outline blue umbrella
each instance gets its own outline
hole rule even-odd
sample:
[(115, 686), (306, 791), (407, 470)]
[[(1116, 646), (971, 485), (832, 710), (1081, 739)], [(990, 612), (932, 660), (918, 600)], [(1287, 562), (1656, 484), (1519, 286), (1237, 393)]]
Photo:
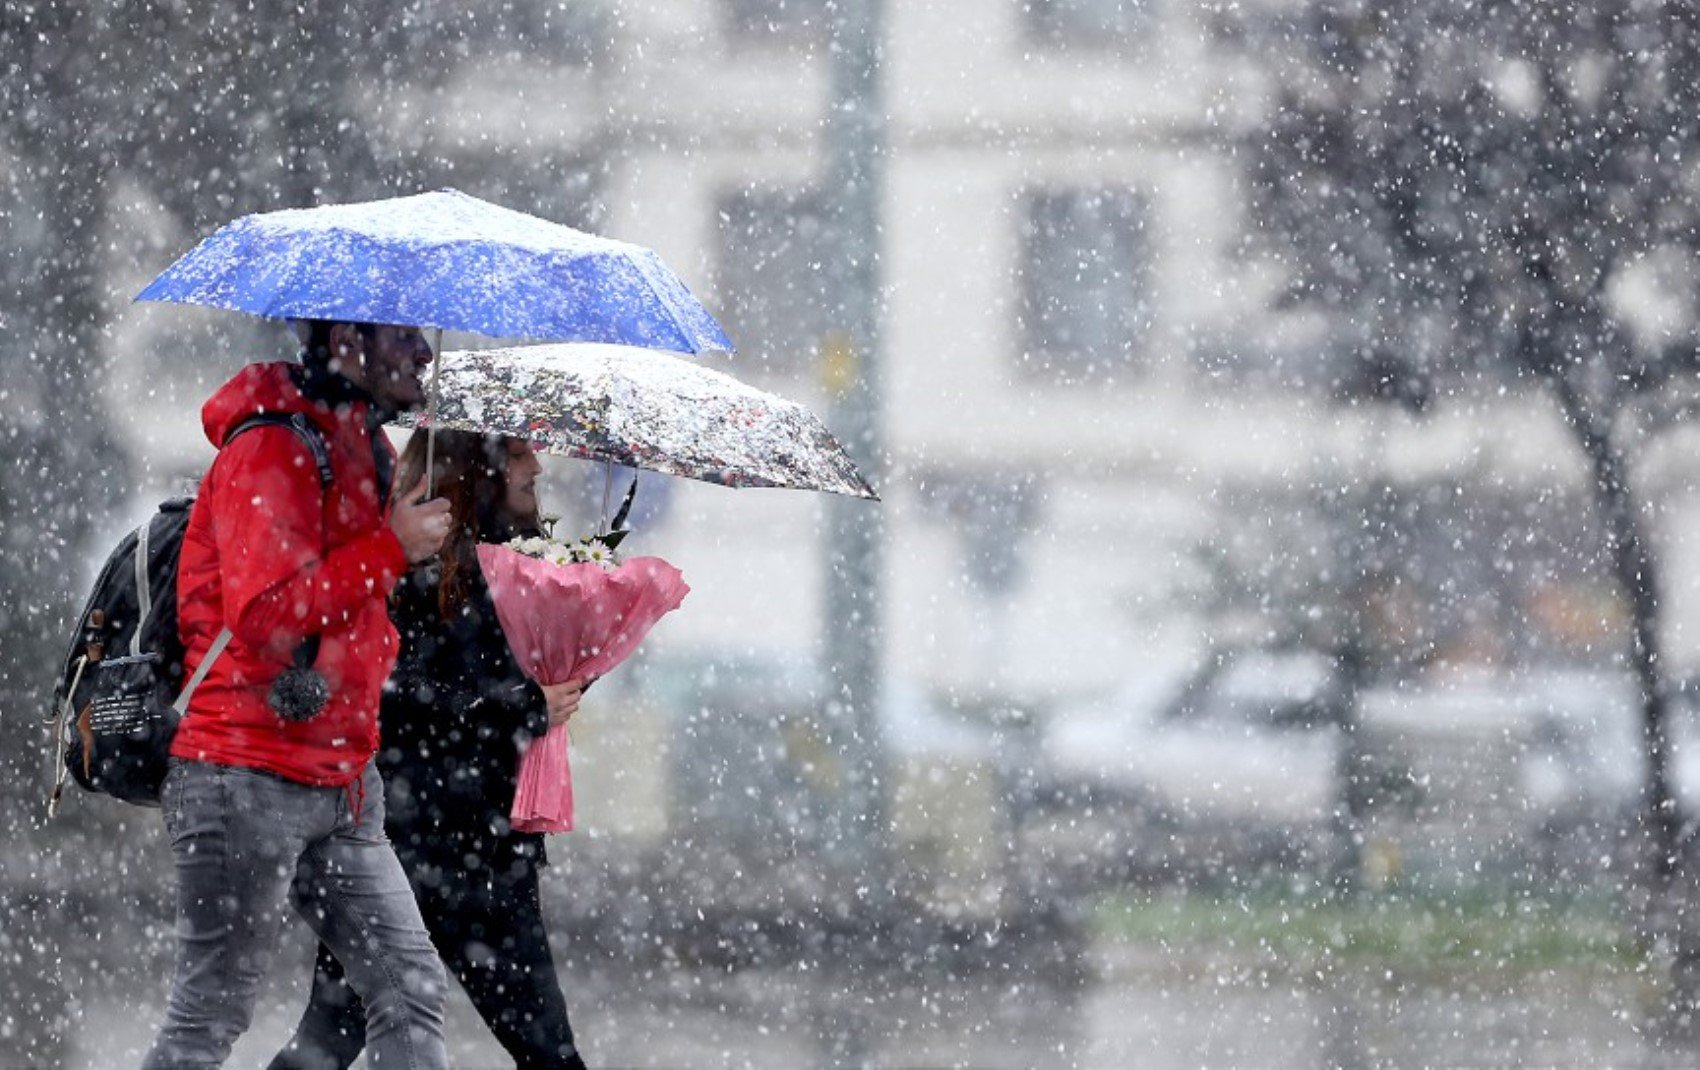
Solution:
[(136, 299), (197, 304), (280, 318), (382, 323), (467, 331), (500, 338), (614, 343), (689, 353), (733, 351), (729, 337), (678, 277), (649, 249), (587, 233), (448, 190), (380, 201), (261, 213), (242, 217), (219, 229), (147, 286)]

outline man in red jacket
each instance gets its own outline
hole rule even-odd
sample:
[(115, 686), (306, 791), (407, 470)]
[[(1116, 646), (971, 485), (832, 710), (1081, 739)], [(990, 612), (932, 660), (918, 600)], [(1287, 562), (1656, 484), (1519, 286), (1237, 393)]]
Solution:
[[(205, 477), (185, 534), (178, 576), (180, 632), (188, 653), (185, 671), (201, 674), (175, 738), (162, 802), (178, 873), (178, 954), (168, 1013), (144, 1067), (219, 1067), (250, 1021), (259, 983), (289, 902), (337, 955), (368, 1010), (368, 1047), (378, 1066), (446, 1066), (442, 1032), (444, 976), (407, 881), (385, 834), (382, 786), (371, 760), (377, 746), (379, 697), (398, 650), (385, 599), (410, 564), (435, 555), (448, 531), (448, 504), (424, 499), (424, 483), (389, 502), (394, 453), (380, 427), (396, 414), (423, 404), (422, 373), (434, 356), (417, 328), (320, 322), (311, 325), (301, 362), (248, 365), (205, 403), (202, 424), (219, 454)], [(324, 441), (332, 479), (325, 488), (312, 449), (290, 428), (272, 423), (237, 429), (262, 412), (305, 417)], [(279, 697), (291, 671), (314, 682), (315, 700), (304, 705)]]

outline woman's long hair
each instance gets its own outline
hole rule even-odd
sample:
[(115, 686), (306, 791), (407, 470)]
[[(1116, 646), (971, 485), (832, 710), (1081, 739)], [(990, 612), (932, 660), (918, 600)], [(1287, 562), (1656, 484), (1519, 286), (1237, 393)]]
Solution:
[[(541, 524), (535, 510), (528, 516), (514, 516), (506, 509), (508, 449), (512, 440), (507, 436), (441, 429), (436, 432), (433, 469), (435, 495), (446, 498), (450, 505), (450, 530), (440, 551), (441, 571), (438, 603), (445, 621), (452, 618), (466, 602), (469, 570), (476, 568), (475, 549), (479, 541), (503, 542), (518, 535), (540, 534)], [(419, 428), (413, 432), (400, 457), (396, 485), (398, 494), (408, 492), (426, 472), (427, 432)]]

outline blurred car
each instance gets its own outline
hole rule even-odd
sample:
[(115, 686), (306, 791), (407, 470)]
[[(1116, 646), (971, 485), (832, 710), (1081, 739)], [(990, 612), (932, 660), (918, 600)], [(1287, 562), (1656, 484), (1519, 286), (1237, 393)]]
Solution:
[[(1540, 866), (1547, 872), (1582, 879), (1609, 871), (1621, 873), (1639, 849), (1634, 833), (1641, 824), (1641, 792), (1646, 780), (1646, 757), (1642, 737), (1642, 705), (1637, 682), (1626, 672), (1570, 670), (1544, 673), (1522, 681), (1520, 688), (1532, 728), (1523, 758), (1521, 782), (1528, 798)], [(1692, 821), (1700, 804), (1700, 735), (1690, 694), (1678, 688), (1667, 708), (1670, 785), (1682, 814)]]
[(1066, 865), (1070, 844), (1078, 865), (1097, 866), (1107, 875), (1181, 876), (1203, 870), (1285, 861), (1321, 850), (1329, 835), (1338, 792), (1347, 696), (1331, 658), (1313, 650), (1229, 648), (1192, 661), (1177, 659), (1157, 664), (1106, 699), (1054, 712), (1041, 729), (1039, 780), (1054, 861)]
[[(987, 913), (1033, 891), (1090, 891), (1113, 883), (1239, 876), (1260, 869), (1311, 875), (1340, 858), (1348, 696), (1331, 658), (1312, 649), (1237, 647), (1157, 657), (1113, 694), (1052, 710), (1010, 709), (930, 694), (911, 680), (887, 680), (879, 720), (887, 773), (881, 788), (891, 838), (919, 892), (945, 912)], [(1365, 690), (1357, 711), (1362, 858), (1379, 876), (1471, 880), (1499, 874), (1579, 872), (1625, 850), (1642, 777), (1634, 688), (1620, 675), (1544, 670), (1471, 675)], [(856, 866), (857, 838), (866, 830), (845, 790), (849, 765), (834, 740), (846, 730), (809, 665), (747, 652), (695, 651), (650, 662), (622, 720), (652, 708), (653, 728), (635, 748), (607, 758), (620, 767), (620, 808), (654, 800), (649, 841), (695, 893), (766, 903), (793, 887), (806, 899)], [(1691, 814), (1700, 798), (1700, 739), (1686, 710), (1676, 716), (1674, 778)], [(652, 792), (635, 790), (638, 761), (654, 764)]]
[[(1541, 667), (1507, 671), (1466, 672), (1427, 685), (1381, 688), (1364, 694), (1360, 714), (1364, 746), (1407, 769), (1421, 795), (1406, 811), (1378, 815), (1371, 837), (1387, 848), (1395, 869), (1452, 884), (1488, 879), (1559, 879), (1571, 884), (1615, 879), (1640, 849), (1636, 837), (1645, 773), (1638, 686), (1627, 672), (1577, 667)], [(1685, 813), (1693, 815), (1700, 796), (1700, 740), (1689, 702), (1673, 701), (1669, 713), (1672, 787)]]
[[(1042, 728), (1041, 773), (1047, 864), (1096, 872), (1098, 877), (1168, 879), (1268, 864), (1298, 868), (1336, 857), (1346, 755), (1347, 693), (1327, 655), (1300, 649), (1236, 648), (1158, 661), (1107, 698), (1058, 711)], [(1370, 879), (1406, 878), (1454, 883), (1496, 879), (1612, 877), (1633, 859), (1645, 775), (1638, 689), (1627, 672), (1570, 667), (1534, 667), (1512, 671), (1484, 668), (1364, 689), (1355, 712), (1361, 854)], [(1700, 726), (1690, 688), (1678, 688), (1670, 707), (1671, 781), (1684, 815), (1700, 815)]]

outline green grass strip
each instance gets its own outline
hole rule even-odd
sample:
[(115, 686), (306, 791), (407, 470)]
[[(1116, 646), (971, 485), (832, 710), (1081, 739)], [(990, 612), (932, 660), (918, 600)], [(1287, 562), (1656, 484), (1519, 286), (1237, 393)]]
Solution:
[(1104, 939), (1157, 945), (1169, 952), (1244, 955), (1309, 969), (1325, 964), (1387, 963), (1413, 968), (1474, 968), (1541, 969), (1585, 966), (1634, 969), (1644, 958), (1628, 937), (1623, 918), (1606, 897), (1546, 897), (1522, 893), (1367, 893), (1351, 900), (1262, 889), (1244, 892), (1181, 892), (1123, 893), (1104, 898), (1095, 914), (1097, 935)]

